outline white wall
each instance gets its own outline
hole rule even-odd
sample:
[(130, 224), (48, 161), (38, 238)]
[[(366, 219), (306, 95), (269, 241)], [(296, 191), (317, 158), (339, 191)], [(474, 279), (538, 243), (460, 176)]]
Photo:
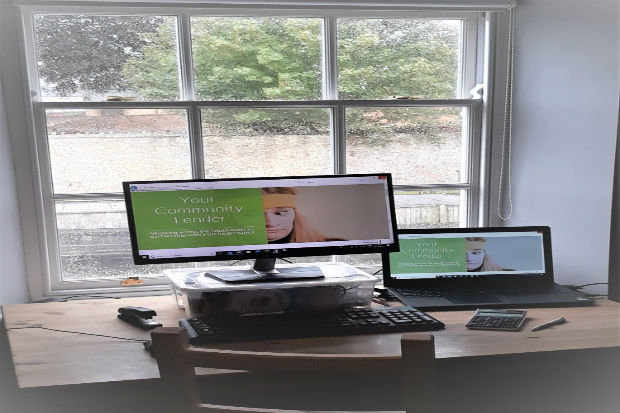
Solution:
[(551, 225), (556, 278), (564, 284), (583, 284), (591, 282), (607, 282), (610, 221), (614, 154), (617, 132), (619, 82), (619, 0), (519, 0), (516, 17), (516, 38), (513, 151), (513, 195), (514, 215), (507, 225)]
[(29, 297), (27, 291), (19, 212), (17, 201), (14, 166), (11, 154), (11, 149), (5, 112), (5, 105), (2, 84), (2, 78), (0, 78), (0, 194), (0, 227), (2, 243), (0, 249), (0, 304), (22, 303), (28, 301)]
[[(17, 121), (23, 116), (23, 99), (17, 96), (14, 90), (20, 90), (18, 83), (21, 79), (20, 75), (15, 76), (15, 47), (17, 47), (17, 34), (15, 29), (15, 9), (4, 1), (0, 1), (0, 195), (0, 304), (22, 303), (30, 300), (26, 279), (25, 260), (20, 221), (20, 210), (16, 188), (16, 166), (24, 166), (23, 161), (16, 165), (13, 156), (15, 152), (9, 134), (9, 123)], [(19, 134), (22, 139), (17, 142), (26, 142), (25, 134)]]

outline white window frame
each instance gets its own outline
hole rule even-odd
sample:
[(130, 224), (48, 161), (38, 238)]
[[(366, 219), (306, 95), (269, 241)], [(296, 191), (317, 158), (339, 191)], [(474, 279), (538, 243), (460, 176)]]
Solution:
[[(344, 123), (338, 120), (343, 118), (345, 107), (381, 106), (404, 107), (462, 106), (468, 108), (470, 115), (463, 126), (470, 140), (465, 148), (468, 152), (468, 179), (466, 184), (439, 184), (395, 186), (395, 189), (418, 190), (449, 189), (459, 190), (469, 196), (461, 196), (461, 210), (467, 209), (467, 216), (462, 219), (461, 226), (480, 226), (488, 223), (489, 199), (489, 170), (491, 150), (492, 115), (493, 99), (497, 100), (498, 92), (491, 90), (497, 73), (501, 73), (502, 66), (496, 62), (495, 44), (507, 28), (498, 24), (498, 15), (505, 12), (452, 11), (420, 9), (415, 7), (397, 10), (367, 10), (326, 8), (256, 8), (246, 5), (242, 8), (209, 8), (192, 6), (180, 11), (178, 3), (160, 7), (81, 6), (77, 7), (53, 6), (22, 6), (22, 27), (25, 39), (22, 60), (28, 71), (27, 89), (32, 100), (26, 102), (26, 111), (32, 115), (31, 150), (29, 156), (34, 165), (33, 187), (36, 201), (32, 219), (22, 218), (24, 227), (37, 225), (37, 231), (25, 231), (26, 254), (40, 259), (40, 271), (29, 271), (28, 276), (31, 295), (34, 300), (48, 296), (127, 293), (128, 289), (118, 286), (119, 280), (98, 279), (94, 280), (66, 281), (61, 279), (54, 209), (54, 201), (77, 199), (124, 199), (120, 193), (107, 194), (59, 195), (52, 194), (51, 175), (44, 114), (46, 109), (95, 108), (117, 109), (128, 108), (180, 108), (188, 110), (190, 139), (193, 148), (192, 167), (195, 179), (203, 176), (201, 149), (199, 112), (201, 108), (216, 106), (223, 107), (300, 107), (327, 108), (333, 111), (334, 173), (344, 173), (345, 143)], [(43, 102), (39, 98), (33, 38), (32, 14), (53, 14), (152, 15), (178, 16), (181, 66), (181, 102)], [(324, 100), (297, 102), (285, 101), (235, 102), (209, 102), (193, 100), (194, 95), (189, 32), (189, 17), (198, 16), (280, 16), (325, 18), (324, 30), (328, 40), (324, 51)], [(356, 18), (446, 18), (465, 19), (462, 56), (467, 56), (460, 70), (463, 85), (460, 99), (400, 101), (346, 101), (337, 99), (335, 39), (336, 21), (338, 17)], [(146, 294), (169, 289), (161, 277), (151, 279), (142, 277), (146, 281), (144, 286), (131, 288), (131, 293)], [(468, 98), (469, 91), (480, 86), (484, 94)], [(481, 36), (481, 28), (485, 29), (485, 37)]]

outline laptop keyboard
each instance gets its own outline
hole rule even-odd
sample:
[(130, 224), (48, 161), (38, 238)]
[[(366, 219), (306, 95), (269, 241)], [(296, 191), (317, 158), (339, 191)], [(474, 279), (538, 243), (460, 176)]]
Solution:
[(552, 294), (564, 292), (566, 291), (559, 288), (556, 284), (545, 289), (524, 288), (524, 287), (505, 289), (507, 288), (431, 288), (409, 289), (403, 289), (395, 288), (394, 290), (405, 297), (427, 297), (478, 296), (506, 294), (508, 293), (512, 295), (519, 294)]

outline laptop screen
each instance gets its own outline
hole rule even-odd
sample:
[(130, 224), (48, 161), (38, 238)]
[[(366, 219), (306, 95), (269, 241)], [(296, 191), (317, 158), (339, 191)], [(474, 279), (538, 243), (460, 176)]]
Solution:
[(500, 228), (481, 228), (437, 230), (399, 230), (400, 252), (389, 253), (389, 268), (384, 261), (384, 272), (393, 280), (429, 280), (447, 278), (502, 277), (511, 278), (515, 276), (540, 276), (552, 272), (550, 257), (545, 258), (546, 252), (550, 256), (550, 246), (544, 248), (549, 242), (549, 227), (502, 227)]

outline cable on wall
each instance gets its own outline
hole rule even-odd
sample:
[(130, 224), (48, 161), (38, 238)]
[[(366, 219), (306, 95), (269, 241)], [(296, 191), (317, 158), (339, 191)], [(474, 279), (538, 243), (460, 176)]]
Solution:
[[(509, 220), (512, 216), (513, 211), (512, 198), (511, 175), (512, 139), (513, 79), (515, 38), (515, 13), (513, 6), (509, 10), (508, 39), (506, 73), (505, 98), (503, 125), (501, 158), (498, 189), (498, 198), (497, 207), (498, 217), (503, 221)], [(504, 200), (507, 204), (507, 214), (503, 215), (503, 208)]]

